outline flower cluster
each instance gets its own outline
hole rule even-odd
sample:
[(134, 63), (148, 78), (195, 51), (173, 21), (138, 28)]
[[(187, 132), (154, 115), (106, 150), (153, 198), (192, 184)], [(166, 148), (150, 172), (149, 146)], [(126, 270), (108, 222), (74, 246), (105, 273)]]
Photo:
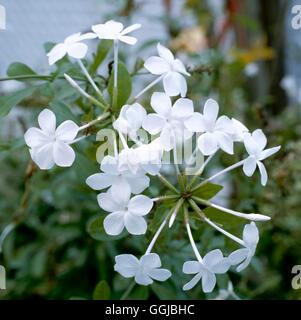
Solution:
[[(52, 111), (46, 109), (41, 112), (38, 119), (40, 128), (30, 128), (25, 135), (25, 140), (30, 149), (32, 160), (42, 169), (50, 169), (54, 164), (64, 167), (71, 166), (75, 159), (75, 154), (70, 145), (85, 137), (75, 138), (84, 129), (106, 119), (112, 119), (111, 125), (120, 138), (121, 144), (119, 151), (115, 140), (113, 155), (107, 155), (102, 159), (99, 172), (87, 177), (86, 183), (94, 190), (103, 191), (96, 197), (100, 208), (108, 213), (104, 220), (104, 230), (108, 235), (117, 236), (125, 230), (131, 235), (144, 235), (147, 231), (147, 216), (152, 215), (155, 202), (170, 201), (170, 207), (142, 257), (138, 258), (130, 254), (123, 254), (116, 256), (114, 269), (124, 277), (133, 278), (138, 285), (150, 285), (154, 280), (165, 281), (171, 276), (171, 271), (161, 268), (161, 261), (159, 255), (153, 251), (156, 241), (166, 226), (172, 227), (178, 215), (182, 214), (189, 241), (196, 259), (184, 262), (183, 273), (193, 275), (192, 279), (183, 286), (183, 290), (191, 290), (200, 280), (204, 292), (211, 292), (216, 284), (216, 275), (225, 273), (234, 265), (239, 272), (247, 267), (255, 253), (259, 237), (258, 229), (254, 221), (266, 221), (270, 218), (260, 214), (239, 212), (218, 205), (208, 200), (199, 197), (197, 191), (207, 186), (217, 177), (239, 167), (246, 176), (252, 176), (258, 166), (262, 185), (266, 185), (268, 178), (263, 160), (277, 152), (280, 146), (266, 149), (267, 139), (261, 129), (250, 132), (239, 120), (219, 114), (219, 104), (211, 98), (206, 101), (202, 112), (195, 112), (193, 101), (186, 97), (187, 91), (186, 79), (189, 75), (183, 63), (173, 55), (171, 51), (161, 44), (157, 45), (158, 55), (146, 59), (144, 67), (157, 78), (134, 97), (116, 113), (105, 100), (99, 89), (80, 60), (87, 54), (87, 45), (81, 42), (88, 39), (109, 39), (114, 41), (114, 88), (118, 89), (118, 42), (134, 45), (138, 39), (127, 35), (141, 26), (136, 24), (126, 28), (119, 22), (110, 21), (103, 24), (92, 26), (92, 32), (85, 34), (77, 33), (69, 37), (61, 44), (56, 45), (48, 54), (49, 64), (53, 64), (67, 54), (78, 61), (87, 79), (98, 94), (99, 100), (90, 96), (73, 79), (66, 75), (66, 80), (85, 97), (95, 103), (99, 103), (105, 109), (98, 118), (87, 124), (80, 126), (71, 121), (65, 121), (56, 128), (56, 119)], [(202, 221), (236, 242), (240, 248), (226, 256), (218, 249), (213, 250), (202, 256), (194, 239), (190, 225), (192, 210), (196, 213)], [(230, 233), (208, 218), (199, 204), (232, 215), (252, 221), (244, 226), (242, 239)], [(217, 152), (222, 151), (233, 156), (235, 147), (239, 143), (245, 147), (247, 156), (240, 161), (207, 178), (203, 176), (204, 169)], [(207, 158), (197, 168), (194, 174), (183, 179), (190, 161), (178, 162), (177, 153), (188, 144), (195, 145), (195, 150), (191, 156), (200, 155)], [(150, 176), (156, 177), (170, 192), (154, 199), (142, 194), (150, 185)], [(173, 155), (173, 164), (179, 184), (176, 186), (163, 176), (163, 157), (171, 151)], [(139, 97), (162, 81), (163, 85), (163, 92), (152, 92), (150, 103), (153, 112), (149, 113), (138, 101)], [(142, 129), (151, 136), (151, 142), (147, 143), (139, 134)]]

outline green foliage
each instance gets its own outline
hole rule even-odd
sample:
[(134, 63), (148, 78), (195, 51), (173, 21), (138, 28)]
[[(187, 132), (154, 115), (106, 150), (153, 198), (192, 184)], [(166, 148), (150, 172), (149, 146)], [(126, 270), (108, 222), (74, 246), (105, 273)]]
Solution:
[(92, 75), (94, 75), (97, 71), (98, 68), (102, 63), (107, 56), (112, 46), (113, 42), (112, 40), (101, 40), (98, 45), (96, 53), (95, 53), (93, 61), (89, 68), (89, 73)]
[(108, 284), (105, 280), (103, 280), (99, 282), (95, 288), (94, 292), (93, 293), (93, 300), (110, 300), (111, 290)]
[(193, 195), (201, 199), (208, 200), (212, 198), (219, 192), (223, 189), (223, 186), (216, 184), (211, 183), (207, 183), (201, 187), (197, 190), (192, 193)]
[(11, 77), (28, 76), (33, 75), (37, 75), (36, 72), (31, 69), (31, 68), (24, 64), (22, 63), (16, 62), (11, 64), (10, 64), (7, 70), (7, 75)]

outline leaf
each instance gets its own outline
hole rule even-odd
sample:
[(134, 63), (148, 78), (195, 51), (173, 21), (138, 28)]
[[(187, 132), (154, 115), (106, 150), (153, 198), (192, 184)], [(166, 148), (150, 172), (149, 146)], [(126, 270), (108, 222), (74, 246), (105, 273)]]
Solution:
[(98, 215), (92, 218), (88, 221), (86, 230), (93, 239), (103, 241), (113, 241), (119, 239), (120, 239), (126, 236), (126, 233), (124, 232), (117, 236), (113, 236), (107, 235), (104, 229), (103, 225), (103, 221), (105, 217), (104, 213), (103, 215)]
[(223, 189), (223, 186), (216, 184), (211, 183), (207, 183), (193, 193), (193, 195), (198, 197), (199, 198), (206, 200), (213, 198), (217, 193)]
[(232, 214), (227, 213), (211, 207), (207, 207), (207, 208), (203, 210), (203, 211), (208, 218), (214, 222), (223, 225), (227, 226), (228, 231), (230, 227), (236, 227), (244, 223), (245, 223), (245, 219), (231, 215)]
[[(118, 65), (118, 83), (117, 87), (118, 91), (117, 92), (117, 102), (115, 107), (116, 109), (115, 111), (120, 109), (127, 101), (131, 94), (132, 88), (131, 76), (130, 75), (125, 65), (121, 62), (119, 62)], [(109, 80), (108, 91), (111, 97), (112, 102), (113, 100), (113, 94), (114, 76), (114, 72), (112, 72), (112, 73)]]
[(89, 69), (89, 73), (92, 75), (94, 75), (97, 71), (98, 68), (101, 64), (103, 62), (112, 46), (113, 42), (112, 40), (101, 40), (97, 48), (96, 54), (94, 56), (94, 60)]
[(0, 117), (6, 116), (10, 111), (13, 107), (20, 103), (24, 99), (29, 97), (33, 94), (37, 87), (36, 86), (32, 86), (24, 89), (22, 89), (0, 97)]
[(72, 113), (71, 108), (70, 106), (60, 101), (56, 100), (53, 100), (49, 105), (56, 115), (58, 119), (58, 122), (61, 122), (65, 120), (71, 120), (75, 122), (79, 121), (78, 120), (76, 116)]
[(108, 284), (105, 280), (103, 280), (99, 282), (95, 288), (94, 292), (93, 293), (93, 300), (110, 300), (111, 290)]
[(37, 73), (31, 69), (31, 68), (26, 65), (22, 63), (17, 62), (13, 62), (15, 63), (10, 64), (7, 70), (7, 75), (11, 77), (23, 76), (28, 75), (37, 75)]
[(154, 282), (151, 286), (151, 288), (155, 295), (161, 300), (176, 300), (176, 295), (175, 290), (174, 290), (169, 286), (165, 283), (164, 284), (164, 285), (157, 283)]

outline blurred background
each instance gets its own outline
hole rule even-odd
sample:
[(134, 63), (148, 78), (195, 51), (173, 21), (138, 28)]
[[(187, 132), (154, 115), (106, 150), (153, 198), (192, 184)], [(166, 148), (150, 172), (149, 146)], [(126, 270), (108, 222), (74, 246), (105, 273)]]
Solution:
[[(168, 47), (184, 61), (192, 75), (189, 80), (188, 97), (194, 100), (196, 110), (201, 110), (205, 99), (212, 96), (219, 101), (222, 113), (243, 121), (251, 131), (261, 127), (268, 136), (270, 146), (282, 144), (281, 152), (266, 161), (269, 177), (268, 187), (261, 187), (258, 174), (247, 180), (239, 169), (227, 176), (224, 190), (218, 199), (239, 211), (263, 213), (272, 217), (271, 222), (260, 225), (261, 237), (256, 255), (250, 267), (239, 274), (232, 272), (218, 280), (219, 288), (226, 289), (230, 278), (236, 294), (240, 299), (301, 299), (301, 290), (292, 289), (292, 267), (301, 263), (301, 90), (301, 29), (295, 30), (292, 26), (292, 9), (299, 1), (263, 0), (244, 1), (232, 0), (119, 0), (112, 1), (100, 0), (1, 0), (0, 4), (6, 8), (6, 30), (0, 30), (0, 106), (5, 103), (4, 98), (32, 85), (31, 81), (12, 81), (7, 70), (13, 62), (22, 62), (39, 74), (49, 74), (53, 69), (48, 66), (46, 56), (50, 43), (61, 42), (66, 36), (79, 31), (89, 31), (92, 25), (111, 19), (122, 21), (126, 24), (141, 23), (143, 27), (134, 34), (140, 40), (134, 47), (121, 48), (121, 59), (125, 61), (133, 77), (135, 92), (149, 82), (152, 77), (138, 75), (145, 59), (156, 52), (156, 43), (160, 42)], [(7, 290), (0, 290), (0, 299), (90, 299), (119, 298), (129, 285), (129, 281), (118, 276), (113, 270), (114, 255), (124, 252), (142, 253), (147, 243), (145, 237), (127, 237), (113, 241), (105, 235), (99, 222), (100, 210), (95, 200), (95, 194), (84, 183), (87, 176), (99, 169), (94, 155), (98, 145), (92, 138), (90, 146), (80, 144), (77, 148), (77, 159), (73, 167), (66, 170), (59, 168), (46, 172), (36, 171), (24, 146), (23, 135), (27, 128), (35, 123), (36, 115), (47, 105), (57, 112), (59, 119), (79, 117), (77, 112), (70, 113), (74, 104), (85, 110), (75, 93), (63, 82), (41, 83), (35, 92), (16, 100), (16, 105), (6, 117), (0, 117), (0, 232), (13, 222), (16, 226), (1, 244), (0, 264), (5, 266), (7, 274)], [(170, 267), (175, 277), (163, 284), (157, 283), (148, 287), (136, 287), (129, 297), (133, 299), (221, 299), (225, 297), (216, 289), (212, 294), (204, 296), (199, 287), (185, 294), (181, 288), (186, 279), (181, 272), (182, 261), (192, 256), (190, 248), (181, 236), (182, 224), (178, 223), (172, 232), (163, 236), (157, 245), (164, 264)], [(205, 251), (219, 247), (225, 252), (231, 250), (231, 243), (207, 227), (202, 225), (194, 231)], [(95, 77), (106, 76), (113, 57), (109, 54), (95, 72)], [(225, 167), (236, 160), (224, 155), (217, 158), (211, 166)], [(97, 47), (96, 40), (90, 47), (88, 61), (94, 60), (92, 53)], [(65, 61), (61, 69), (74, 68), (69, 61)], [(242, 231), (241, 226), (233, 225), (233, 232)], [(62, 109), (63, 103), (69, 104), (71, 108)], [(156, 224), (150, 221), (150, 230)], [(154, 186), (157, 193), (161, 186)]]

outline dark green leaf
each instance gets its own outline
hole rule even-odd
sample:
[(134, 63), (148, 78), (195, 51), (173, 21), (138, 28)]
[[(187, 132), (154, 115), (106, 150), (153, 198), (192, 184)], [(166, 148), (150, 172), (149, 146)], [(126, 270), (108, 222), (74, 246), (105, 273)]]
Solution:
[(95, 288), (95, 289), (93, 293), (93, 300), (109, 300), (110, 298), (111, 291), (109, 286), (107, 282), (104, 280), (103, 280), (99, 282)]
[(98, 68), (101, 64), (103, 62), (112, 46), (112, 40), (102, 40), (99, 44), (97, 50), (97, 51), (94, 57), (94, 60), (89, 69), (89, 73), (92, 75), (94, 75), (97, 71)]
[(206, 200), (210, 199), (216, 195), (221, 189), (222, 191), (223, 186), (216, 184), (210, 183), (208, 183), (204, 185), (199, 189), (194, 192), (193, 191), (193, 195), (199, 198)]
[(26, 65), (22, 63), (17, 62), (13, 62), (15, 63), (10, 64), (7, 70), (7, 75), (11, 77), (21, 76), (32, 75), (37, 75), (31, 68)]
[(6, 116), (10, 111), (13, 107), (20, 103), (24, 99), (29, 97), (33, 94), (36, 89), (36, 87), (32, 86), (31, 87), (25, 88), (0, 97), (0, 117)]
[(56, 115), (58, 119), (58, 122), (61, 122), (65, 120), (71, 120), (77, 122), (78, 120), (76, 116), (72, 113), (71, 108), (70, 106), (60, 101), (56, 100), (53, 100), (49, 105)]
[[(118, 67), (118, 83), (117, 102), (115, 107), (117, 111), (118, 110), (126, 103), (131, 94), (132, 88), (132, 86), (131, 77), (125, 65), (121, 62), (119, 62)], [(109, 80), (108, 91), (110, 95), (112, 100), (113, 100), (113, 94), (114, 76), (114, 72), (112, 72), (112, 73)]]

